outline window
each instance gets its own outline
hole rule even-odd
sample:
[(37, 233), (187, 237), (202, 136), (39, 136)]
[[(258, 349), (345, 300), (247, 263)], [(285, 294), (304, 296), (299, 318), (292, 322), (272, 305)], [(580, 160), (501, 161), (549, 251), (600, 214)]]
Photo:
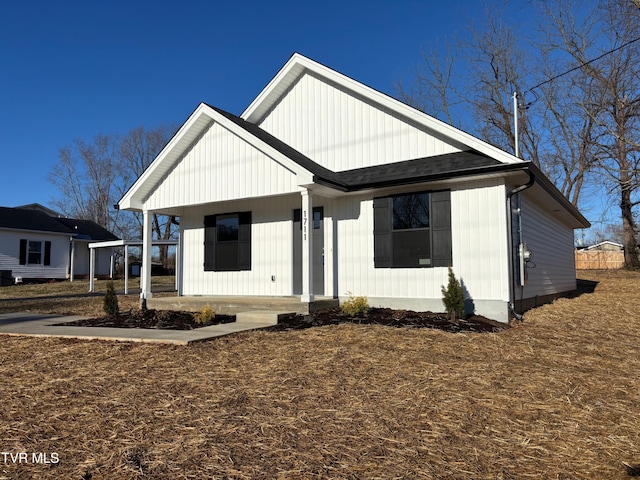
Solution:
[(374, 198), (374, 263), (376, 268), (420, 268), (436, 266), (447, 266), (451, 264), (451, 230), (450, 192), (421, 192)]
[(51, 241), (36, 241), (24, 239), (20, 239), (19, 264), (22, 265), (42, 265), (49, 266), (51, 258)]
[(204, 271), (239, 271), (251, 269), (251, 212), (234, 213), (205, 216), (205, 254)]
[(28, 257), (27, 264), (41, 264), (42, 248), (42, 242), (28, 241)]

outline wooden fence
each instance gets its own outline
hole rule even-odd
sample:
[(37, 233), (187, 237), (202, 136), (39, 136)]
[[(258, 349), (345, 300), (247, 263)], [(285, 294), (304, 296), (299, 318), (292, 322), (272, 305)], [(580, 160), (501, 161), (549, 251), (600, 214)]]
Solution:
[(577, 250), (575, 253), (576, 270), (605, 269), (618, 269), (624, 267), (624, 252), (618, 251), (590, 250)]

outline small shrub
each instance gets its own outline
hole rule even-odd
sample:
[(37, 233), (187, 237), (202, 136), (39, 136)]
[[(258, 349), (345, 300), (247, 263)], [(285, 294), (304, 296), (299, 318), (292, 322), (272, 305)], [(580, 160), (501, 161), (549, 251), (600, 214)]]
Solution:
[(196, 323), (201, 324), (206, 324), (212, 321), (215, 317), (215, 313), (208, 304), (200, 310), (194, 314), (194, 319)]
[(351, 317), (366, 315), (370, 309), (367, 298), (363, 296), (354, 297), (351, 293), (348, 300), (344, 301), (341, 307), (341, 312)]
[(103, 310), (107, 316), (114, 316), (119, 313), (119, 309), (118, 300), (113, 282), (109, 281), (107, 284), (107, 288), (105, 296), (103, 300)]
[(464, 292), (461, 284), (455, 276), (452, 268), (450, 265), (448, 272), (448, 283), (446, 289), (443, 285), (441, 289), (443, 297), (442, 300), (446, 311), (450, 316), (451, 319), (454, 323), (458, 318), (464, 317), (464, 304), (465, 300), (464, 296)]

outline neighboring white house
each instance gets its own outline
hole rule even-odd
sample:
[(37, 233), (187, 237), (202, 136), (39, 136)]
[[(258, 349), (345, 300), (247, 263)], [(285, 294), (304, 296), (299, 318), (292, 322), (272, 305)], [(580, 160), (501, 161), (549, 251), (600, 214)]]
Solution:
[[(301, 302), (312, 302), (318, 297), (346, 298), (350, 294), (367, 296), (371, 305), (443, 311), (441, 288), (447, 281), (447, 268), (450, 264), (466, 290), (468, 310), (505, 322), (512, 311), (576, 290), (573, 229), (589, 227), (589, 223), (535, 166), (299, 54), (294, 54), (240, 117), (202, 103), (120, 201), (120, 208), (144, 212), (144, 264), (150, 265), (152, 213), (180, 215), (180, 295), (299, 296)], [(150, 298), (150, 271), (142, 269), (142, 297)]]
[(624, 250), (624, 246), (622, 244), (614, 242), (607, 240), (608, 241), (603, 241), (585, 248), (587, 250), (597, 250), (608, 251), (621, 252)]
[[(37, 204), (14, 208), (0, 207), (0, 270), (10, 270), (12, 278), (31, 279), (62, 279), (89, 274), (89, 254), (88, 243), (116, 239), (117, 237), (92, 221), (58, 217), (54, 211)], [(101, 251), (96, 262), (96, 275), (109, 275), (111, 268), (112, 250)]]

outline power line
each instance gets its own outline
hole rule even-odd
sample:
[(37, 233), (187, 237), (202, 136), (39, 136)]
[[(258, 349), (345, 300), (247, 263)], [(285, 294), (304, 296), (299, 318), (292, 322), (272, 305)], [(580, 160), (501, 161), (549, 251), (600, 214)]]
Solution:
[(572, 68), (564, 72), (544, 81), (525, 91), (524, 93), (531, 92), (535, 94), (533, 90), (543, 85), (551, 82), (563, 76), (573, 72), (586, 66), (608, 55), (628, 46), (629, 45), (640, 40), (640, 36), (634, 39), (629, 41), (624, 44), (617, 47), (609, 51), (604, 53), (599, 56), (588, 61), (582, 64)]

